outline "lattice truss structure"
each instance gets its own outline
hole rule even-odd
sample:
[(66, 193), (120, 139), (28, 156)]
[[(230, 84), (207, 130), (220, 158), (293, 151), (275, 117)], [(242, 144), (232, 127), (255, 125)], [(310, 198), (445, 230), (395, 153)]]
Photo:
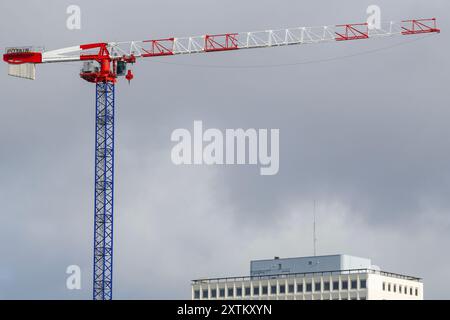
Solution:
[(395, 36), (440, 32), (436, 25), (436, 18), (432, 19), (408, 20), (400, 22), (382, 22), (380, 29), (371, 29), (367, 23), (355, 24), (346, 24), (334, 26), (308, 27), (300, 27), (249, 32), (229, 33), (176, 38), (176, 37), (153, 40), (147, 40), (91, 44), (43, 52), (41, 61), (36, 62), (50, 62), (92, 60), (98, 52), (86, 53), (92, 49), (105, 48), (111, 59), (122, 60), (134, 63), (136, 58), (152, 57), (201, 53), (220, 51), (296, 45), (325, 43), (326, 42), (371, 39)]
[(101, 82), (96, 84), (96, 137), (95, 160), (95, 192), (94, 225), (94, 263), (93, 286), (93, 300), (112, 300), (113, 249), (113, 217), (114, 169), (114, 123), (115, 87), (114, 83), (108, 82)]

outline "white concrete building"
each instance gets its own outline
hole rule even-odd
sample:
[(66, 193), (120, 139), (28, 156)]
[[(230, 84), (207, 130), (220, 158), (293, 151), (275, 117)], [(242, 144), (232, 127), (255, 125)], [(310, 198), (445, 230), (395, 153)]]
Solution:
[(305, 257), (281, 259), (259, 260), (251, 262), (250, 276), (192, 280), (192, 299), (197, 300), (211, 299), (234, 300), (423, 300), (423, 284), (420, 278), (382, 271), (376, 266), (372, 265), (370, 259), (355, 257), (347, 255), (332, 255), (328, 256)]

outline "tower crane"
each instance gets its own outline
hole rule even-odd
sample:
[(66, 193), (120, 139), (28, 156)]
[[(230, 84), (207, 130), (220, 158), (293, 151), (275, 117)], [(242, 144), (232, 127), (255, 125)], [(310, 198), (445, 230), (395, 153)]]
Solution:
[(152, 40), (92, 43), (48, 51), (41, 48), (25, 47), (7, 48), (2, 60), (9, 64), (9, 75), (29, 79), (35, 79), (36, 64), (82, 61), (83, 65), (80, 74), (81, 78), (96, 85), (96, 118), (94, 206), (93, 300), (111, 300), (113, 289), (113, 209), (114, 187), (114, 155), (115, 85), (119, 77), (123, 77), (130, 82), (134, 77), (133, 72), (128, 67), (142, 58), (146, 58), (201, 53), (206, 53), (272, 47), (382, 38), (384, 37), (439, 33), (436, 23), (436, 18), (408, 20), (398, 22), (383, 22), (381, 28), (373, 29), (368, 23), (350, 24), (316, 27), (301, 27), (251, 32), (212, 34), (180, 38), (175, 37)]

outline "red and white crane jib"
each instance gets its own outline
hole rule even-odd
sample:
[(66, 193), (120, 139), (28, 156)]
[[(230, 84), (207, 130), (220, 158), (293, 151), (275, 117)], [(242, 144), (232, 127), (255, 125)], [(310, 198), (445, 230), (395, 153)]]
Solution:
[(311, 27), (302, 27), (251, 32), (231, 33), (180, 38), (170, 38), (155, 40), (123, 42), (116, 42), (108, 44), (113, 57), (118, 58), (122, 56), (149, 57), (222, 51), (292, 45), (299, 44), (309, 44), (334, 41), (365, 39), (398, 35), (405, 35), (422, 33), (441, 32), (436, 27), (436, 19), (407, 20), (399, 24), (394, 22), (385, 22), (380, 29), (369, 29), (368, 23), (360, 24), (349, 24), (333, 26)]
[(231, 33), (197, 36), (182, 38), (169, 38), (153, 40), (118, 42), (88, 44), (49, 51), (34, 51), (30, 48), (8, 48), (3, 57), (4, 61), (12, 65), (63, 62), (94, 60), (105, 64), (102, 68), (112, 61), (123, 61), (127, 63), (134, 63), (137, 58), (152, 57), (211, 52), (293, 45), (340, 41), (367, 39), (400, 35), (410, 35), (428, 33), (439, 33), (436, 23), (436, 18), (428, 19), (405, 20), (400, 23), (392, 22), (383, 22), (380, 29), (370, 29), (367, 23), (316, 27), (302, 27), (251, 32)]
[(423, 33), (441, 32), (436, 26), (436, 18), (431, 19), (407, 20), (400, 23), (390, 22), (384, 22), (380, 29), (369, 29), (368, 23), (358, 24), (348, 24), (333, 26), (311, 27), (301, 27), (284, 29), (210, 35), (206, 35), (182, 38), (170, 38), (157, 40), (122, 42), (109, 43), (113, 57), (125, 56), (146, 57), (199, 53), (243, 49), (318, 43), (334, 41), (354, 40), (401, 35), (407, 35)]

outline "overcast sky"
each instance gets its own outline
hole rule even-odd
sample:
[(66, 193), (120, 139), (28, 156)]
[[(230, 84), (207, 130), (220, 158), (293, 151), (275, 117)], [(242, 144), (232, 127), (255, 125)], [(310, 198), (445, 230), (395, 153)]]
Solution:
[[(425, 298), (450, 299), (450, 255), (450, 171), (449, 36), (450, 1), (446, 0), (330, 0), (302, 1), (272, 0), (222, 1), (200, 0), (115, 1), (57, 0), (0, 2), (0, 46), (39, 45), (52, 49), (92, 42), (158, 38), (288, 27), (365, 22), (367, 5), (379, 4), (383, 21), (437, 16), (443, 33), (415, 41), (411, 37), (224, 53), (148, 59), (134, 66), (135, 79), (129, 86), (124, 80), (117, 85), (114, 298), (190, 298), (191, 278), (247, 275), (250, 259), (312, 255), (312, 201), (317, 200), (318, 254), (343, 253), (367, 257), (384, 270), (424, 277)], [(91, 299), (92, 274), (95, 87), (78, 78), (79, 64), (39, 65), (35, 82), (7, 76), (7, 64), (0, 65), (0, 298)], [(202, 120), (205, 128), (280, 128), (280, 170), (277, 176), (261, 176), (255, 166), (174, 166), (170, 159), (172, 131), (178, 128), (192, 129), (194, 120)], [(68, 291), (65, 286), (67, 265), (78, 264), (82, 270), (82, 291)], [(66, 29), (66, 7), (77, 3), (82, 9), (81, 31)], [(333, 59), (350, 55), (348, 59)]]

